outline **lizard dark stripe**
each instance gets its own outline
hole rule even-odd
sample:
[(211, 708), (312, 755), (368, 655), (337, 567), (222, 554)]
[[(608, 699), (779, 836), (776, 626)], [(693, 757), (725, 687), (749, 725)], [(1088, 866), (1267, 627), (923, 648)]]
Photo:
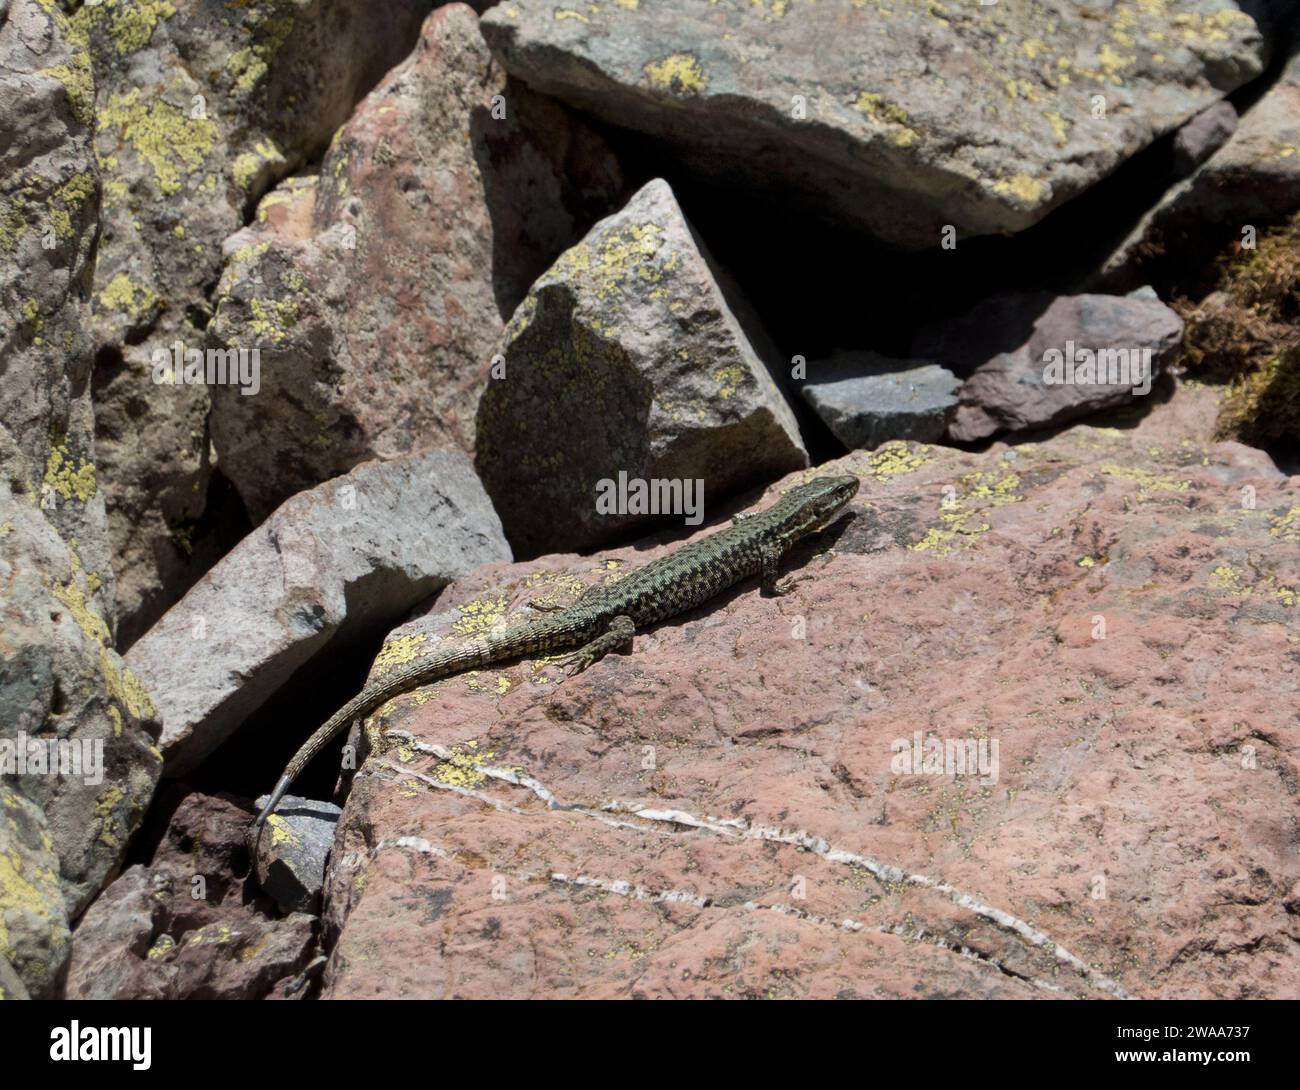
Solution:
[(628, 644), (637, 630), (697, 607), (748, 578), (760, 575), (764, 592), (780, 594), (790, 590), (792, 577), (778, 578), (779, 560), (798, 540), (825, 527), (859, 490), (857, 476), (820, 477), (790, 490), (765, 511), (736, 517), (733, 525), (631, 571), (620, 580), (588, 588), (572, 606), (513, 627), (495, 637), (439, 653), (397, 669), (347, 703), (305, 742), (289, 763), (253, 827), (259, 831), (292, 782), (315, 755), (354, 719), (364, 716), (397, 695), (450, 676), (508, 660), (568, 648), (578, 648), (563, 662), (574, 675), (613, 649)]

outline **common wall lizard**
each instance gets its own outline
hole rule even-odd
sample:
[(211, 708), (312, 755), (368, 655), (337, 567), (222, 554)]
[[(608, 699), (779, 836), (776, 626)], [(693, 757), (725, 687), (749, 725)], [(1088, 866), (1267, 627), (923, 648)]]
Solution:
[(635, 633), (664, 619), (691, 610), (746, 579), (758, 574), (763, 592), (782, 595), (791, 589), (793, 576), (778, 577), (780, 558), (800, 539), (824, 528), (859, 490), (859, 478), (847, 475), (818, 478), (790, 490), (763, 512), (738, 515), (731, 526), (637, 568), (618, 581), (589, 587), (572, 605), (512, 627), (498, 635), (428, 656), (384, 677), (349, 701), (305, 742), (290, 761), (253, 826), (254, 837), (306, 764), (352, 720), (365, 716), (393, 697), (440, 679), (501, 662), (572, 647), (577, 649), (560, 661), (572, 677), (608, 653), (631, 642)]

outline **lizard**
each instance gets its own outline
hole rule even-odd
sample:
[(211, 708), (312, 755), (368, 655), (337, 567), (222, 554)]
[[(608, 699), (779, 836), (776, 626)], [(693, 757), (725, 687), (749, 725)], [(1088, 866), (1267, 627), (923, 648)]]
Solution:
[(411, 663), (364, 688), (314, 732), (292, 757), (250, 830), (254, 840), (295, 778), (321, 749), (356, 718), (366, 716), (392, 698), (435, 681), (505, 661), (572, 648), (576, 649), (558, 661), (569, 677), (581, 672), (611, 651), (630, 646), (637, 631), (698, 607), (739, 583), (758, 575), (763, 594), (784, 595), (794, 588), (794, 576), (779, 577), (779, 562), (798, 540), (824, 529), (857, 493), (860, 482), (856, 475), (821, 476), (791, 489), (764, 511), (735, 515), (731, 525), (636, 568), (617, 581), (590, 586), (569, 607), (536, 607), (543, 615), (478, 641), (441, 651)]

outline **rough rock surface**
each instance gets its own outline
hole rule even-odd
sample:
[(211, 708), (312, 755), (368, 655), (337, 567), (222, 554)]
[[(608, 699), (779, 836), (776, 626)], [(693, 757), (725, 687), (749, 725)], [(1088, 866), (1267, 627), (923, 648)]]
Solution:
[(11, 787), (7, 780), (0, 782), (0, 986), (6, 998), (53, 998), (57, 992), (69, 955), (69, 916), (59, 878), (59, 861), (40, 808)]
[[(611, 655), (573, 680), (542, 660), (449, 680), (391, 702), (370, 723), (381, 744), (357, 773), (329, 870), (325, 923), (335, 940), (323, 987), (326, 997), (641, 996), (1285, 997), (1300, 993), (1294, 838), (1300, 589), (1300, 478), (1282, 478), (1264, 455), (1233, 443), (1209, 446), (1139, 426), (1127, 433), (1079, 426), (1042, 444), (998, 445), (985, 454), (897, 443), (823, 467), (857, 472), (865, 483), (830, 557), (798, 556), (805, 578), (789, 598), (763, 599), (751, 587), (707, 610), (639, 636), (631, 656)], [(540, 589), (565, 596), (660, 548), (481, 568), (443, 594), (434, 614), (393, 634), (388, 653), (415, 652), (517, 616)], [(997, 780), (910, 772), (897, 762), (919, 733), (926, 740), (999, 742)]]
[(277, 920), (271, 899), (258, 894), (248, 877), (249, 863), (244, 838), (252, 814), (249, 806), (226, 797), (190, 793), (180, 802), (150, 866), (133, 866), (112, 884), (86, 913), (73, 936), (65, 997), (76, 999), (259, 999), (306, 968), (314, 943), (314, 918), (299, 912)]
[[(0, 727), (0, 753), (5, 781), (44, 812), (48, 842), (58, 859), (58, 878), (68, 918), (75, 919), (118, 866), (151, 798), (161, 770), (161, 755), (155, 747), (161, 726), (149, 693), (113, 649), (107, 623), (94, 604), (95, 575), (87, 571), (76, 548), (65, 543), (34, 501), (34, 494), (17, 489), (13, 480), (0, 478)], [(22, 894), (0, 881), (0, 915)], [(14, 962), (34, 994), (37, 990), (19, 962)]]
[(510, 0), (484, 15), (484, 33), (513, 76), (613, 122), (669, 141), (696, 169), (734, 181), (802, 193), (815, 208), (860, 225), (889, 242), (916, 248), (938, 245), (941, 227), (952, 224), (964, 235), (1019, 231), (1105, 176), (1132, 154), (1261, 72), (1267, 49), (1255, 21), (1231, 0), (1124, 0), (1114, 3), (1077, 3), (1072, 0), (1003, 0), (996, 4), (939, 4), (909, 0), (774, 0), (674, 0), (662, 3), (579, 3), (563, 9), (546, 0)]
[(808, 462), (794, 417), (769, 369), (778, 363), (759, 323), (713, 263), (689, 225), (666, 182), (657, 179), (644, 186), (620, 212), (601, 221), (538, 279), (505, 328), (497, 353), (504, 370), (489, 381), (478, 410), (475, 464), (516, 550), (528, 554), (585, 547), (607, 541), (649, 517), (637, 512), (601, 512), (596, 503), (598, 483), (619, 479), (701, 479), (706, 497), (718, 497)]
[(951, 372), (937, 365), (914, 360), (891, 359), (872, 352), (846, 352), (834, 354), (830, 359), (810, 364), (808, 380), (799, 391), (835, 435), (847, 448), (872, 450), (889, 440), (905, 438), (930, 443), (941, 438), (957, 405), (958, 382)]
[[(259, 886), (287, 913), (298, 911), (313, 914), (318, 913), (327, 857), (332, 846), (341, 809), (333, 804), (286, 794), (269, 819), (258, 841), (256, 865)], [(269, 795), (258, 798), (255, 805), (259, 813), (269, 800)]]
[(213, 440), (221, 460), (256, 521), (291, 493), (367, 460), (442, 445), (473, 446), (474, 415), (494, 343), (531, 281), (617, 201), (622, 185), (617, 166), (600, 137), (560, 106), (506, 80), (479, 34), (477, 16), (464, 4), (449, 4), (428, 17), (417, 50), (368, 95), (332, 144), (315, 179), (293, 181), (265, 198), (256, 223), (227, 241), (228, 262), (219, 289), (213, 341), (220, 347), (261, 348), (263, 388), (253, 397), (229, 387), (213, 390)]
[(92, 596), (95, 608), (112, 623), (112, 583), (104, 499), (95, 459), (90, 382), (92, 351), (86, 329), (92, 257), (100, 199), (100, 181), (92, 146), (93, 100), (88, 53), (76, 42), (68, 21), (54, 4), (30, 0), (13, 0), (0, 10), (0, 417), (24, 455), (47, 517), (67, 539), (74, 540), (88, 568), (100, 581)]
[(1154, 256), (1177, 255), (1188, 238), (1203, 232), (1209, 224), (1230, 227), (1234, 233), (1249, 225), (1260, 227), (1300, 208), (1300, 47), (1287, 64), (1275, 85), (1242, 116), (1232, 136), (1193, 174), (1166, 193), (1158, 205), (1146, 214), (1103, 264), (1097, 283), (1121, 288), (1129, 286), (1141, 276), (1142, 263)]
[(928, 356), (959, 373), (969, 373), (947, 434), (957, 441), (976, 441), (1005, 430), (1016, 431), (1050, 426), (1145, 395), (1163, 364), (1179, 346), (1183, 325), (1179, 315), (1159, 301), (1142, 295), (1120, 296), (1094, 295), (1059, 296), (1036, 294), (992, 296), (952, 323), (934, 328), (918, 339), (917, 346)]
[(127, 661), (156, 694), (163, 721), (162, 745), (168, 777), (182, 776), (222, 742), (302, 665), (336, 639), (341, 643), (371, 627), (391, 621), (473, 565), (511, 556), (494, 511), (465, 456), (457, 451), (438, 450), (402, 459), (372, 462), (289, 500), (215, 566), (128, 652)]
[(1237, 111), (1230, 102), (1223, 100), (1204, 110), (1178, 130), (1173, 140), (1173, 154), (1175, 169), (1180, 175), (1189, 173), (1217, 150), (1232, 136), (1238, 121)]
[[(205, 425), (209, 394), (201, 384), (155, 382), (152, 354), (179, 343), (201, 349), (210, 314), (209, 296), (222, 270), (221, 242), (243, 224), (246, 212), (271, 183), (319, 155), (359, 98), (410, 49), (432, 0), (263, 0), (257, 3), (211, 3), (206, 0), (104, 0), (80, 5), (72, 19), (73, 35), (89, 47), (94, 79), (95, 145), (104, 180), (102, 226), (91, 298), (96, 348), (97, 454), (108, 505), (126, 639), (135, 637), (189, 586), (213, 558), (201, 547), (191, 553), (191, 536), (204, 507), (212, 464)], [(90, 110), (90, 71), (83, 85)]]

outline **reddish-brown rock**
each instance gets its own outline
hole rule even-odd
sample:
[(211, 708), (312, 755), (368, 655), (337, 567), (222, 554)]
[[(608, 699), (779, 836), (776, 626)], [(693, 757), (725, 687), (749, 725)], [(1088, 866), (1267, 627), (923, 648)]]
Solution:
[[(631, 656), (612, 655), (572, 680), (541, 660), (444, 681), (391, 702), (370, 724), (377, 748), (358, 774), (340, 826), (326, 887), (327, 996), (655, 996), (1300, 997), (1300, 934), (1294, 904), (1300, 621), (1300, 479), (1282, 477), (1259, 451), (1193, 440), (1205, 413), (1170, 409), (1130, 432), (1080, 427), (1042, 444), (1000, 445), (983, 454), (897, 443), (832, 464), (864, 478), (845, 528), (794, 557), (803, 580), (790, 597), (765, 599), (751, 586), (710, 608), (638, 636)], [(520, 615), (529, 599), (563, 598), (669, 546), (483, 567), (445, 591), (435, 611), (392, 634), (375, 672)], [(999, 743), (996, 782), (969, 775), (903, 774), (893, 744), (907, 746), (922, 739)]]
[(426, 19), (417, 48), (366, 96), (331, 145), (314, 180), (294, 180), (264, 198), (256, 223), (230, 237), (211, 332), (220, 348), (260, 349), (262, 389), (250, 397), (231, 386), (213, 389), (212, 435), (221, 463), (257, 522), (285, 498), (371, 458), (409, 453), (439, 445), (473, 446), (474, 415), (496, 338), (530, 283), (615, 200), (622, 186), (617, 166), (601, 138), (564, 108), (508, 81), (483, 42), (473, 10), (455, 2), (438, 8)]
[(248, 882), (249, 860), (244, 840), (252, 809), (227, 797), (190, 793), (181, 800), (150, 866), (133, 866), (107, 888), (86, 913), (74, 934), (65, 997), (84, 999), (262, 998), (279, 983), (279, 995), (307, 967), (314, 942), (314, 917), (299, 912), (277, 920), (273, 903)]

